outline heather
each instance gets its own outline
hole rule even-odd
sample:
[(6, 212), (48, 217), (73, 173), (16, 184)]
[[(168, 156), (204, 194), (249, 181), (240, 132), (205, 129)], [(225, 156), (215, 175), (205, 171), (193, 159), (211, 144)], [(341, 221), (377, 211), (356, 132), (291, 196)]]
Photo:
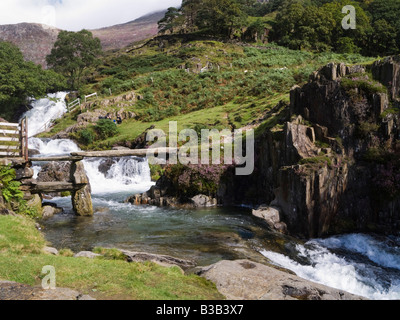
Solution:
[(212, 197), (216, 196), (218, 188), (222, 181), (227, 180), (229, 176), (229, 170), (233, 168), (231, 165), (227, 165), (221, 164), (217, 165), (211, 164), (212, 165), (190, 164), (188, 165), (178, 164), (176, 165), (169, 165), (165, 168), (164, 175), (171, 185), (171, 193), (179, 197), (185, 198), (190, 198), (198, 194), (203, 194)]

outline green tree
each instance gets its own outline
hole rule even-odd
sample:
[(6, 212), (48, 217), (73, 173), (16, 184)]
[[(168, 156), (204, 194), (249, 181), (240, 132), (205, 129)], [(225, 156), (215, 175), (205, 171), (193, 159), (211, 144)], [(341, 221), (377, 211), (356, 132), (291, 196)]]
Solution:
[(189, 32), (195, 31), (198, 13), (202, 5), (202, 0), (183, 0), (182, 3), (182, 13), (185, 19), (182, 21), (185, 25), (185, 29)]
[(17, 107), (26, 104), (28, 97), (38, 97), (43, 96), (49, 92), (53, 92), (64, 89), (66, 85), (65, 79), (53, 71), (47, 70), (43, 70), (42, 67), (31, 62), (26, 62), (20, 50), (15, 46), (7, 42), (0, 42), (0, 116), (10, 121), (17, 121), (13, 118), (18, 115), (15, 114)]
[(181, 26), (183, 21), (182, 12), (178, 9), (174, 7), (170, 7), (165, 14), (165, 15), (158, 23), (159, 28), (159, 32), (163, 33), (169, 31), (174, 33), (174, 29)]
[[(397, 47), (400, 48), (400, 0), (375, 0), (368, 6), (368, 11), (372, 17), (372, 21), (375, 23), (380, 20), (385, 20), (390, 26), (394, 28), (397, 32), (395, 39), (396, 39)], [(375, 28), (377, 27), (375, 24)]]
[(61, 31), (58, 36), (50, 55), (47, 56), (47, 62), (50, 67), (68, 77), (70, 85), (72, 89), (79, 89), (82, 83), (84, 72), (99, 62), (98, 57), (102, 52), (100, 39), (94, 38), (91, 32), (86, 30), (78, 32)]
[(369, 53), (374, 56), (381, 55), (381, 56), (388, 55), (396, 54), (398, 51), (398, 47), (396, 42), (397, 34), (396, 29), (385, 20), (381, 19), (374, 22), (372, 26), (373, 30), (369, 37)]
[[(367, 50), (368, 46), (368, 35), (372, 32), (371, 23), (370, 19), (368, 15), (363, 9), (358, 2), (346, 0), (337, 0), (332, 2), (328, 3), (323, 6), (324, 9), (331, 13), (336, 23), (335, 27), (332, 34), (332, 45), (335, 51), (337, 51), (336, 48), (341, 46), (344, 40), (339, 40), (342, 38), (349, 38), (353, 40), (353, 44), (357, 47), (361, 49), (363, 54), (368, 54)], [(356, 13), (356, 29), (350, 29), (346, 30), (342, 28), (341, 24), (345, 14), (342, 13), (342, 8), (347, 5), (351, 5), (354, 6)]]
[(214, 33), (220, 34), (225, 36), (232, 37), (237, 28), (238, 30), (246, 24), (247, 15), (243, 9), (242, 3), (236, 0), (203, 0), (201, 8), (198, 13), (198, 16), (196, 22), (197, 26), (201, 29), (205, 29)]

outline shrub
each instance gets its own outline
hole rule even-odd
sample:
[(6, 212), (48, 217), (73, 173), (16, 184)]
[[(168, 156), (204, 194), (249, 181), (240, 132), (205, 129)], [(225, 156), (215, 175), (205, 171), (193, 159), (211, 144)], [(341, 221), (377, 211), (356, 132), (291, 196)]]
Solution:
[(80, 132), (80, 142), (86, 145), (88, 145), (92, 144), (95, 138), (95, 134), (92, 129), (86, 128)]
[(2, 195), (6, 203), (10, 204), (13, 202), (20, 202), (23, 198), (23, 192), (19, 189), (20, 183), (14, 180), (16, 177), (15, 169), (14, 171), (9, 164), (9, 166), (0, 166), (0, 182), (2, 185)]
[(0, 166), (0, 177), (1, 193), (4, 200), (7, 205), (19, 214), (22, 214), (36, 219), (39, 215), (36, 209), (27, 205), (27, 202), (23, 198), (24, 194), (19, 188), (21, 184), (17, 181), (15, 181), (16, 175), (15, 170), (10, 166)]
[(106, 139), (114, 136), (119, 133), (118, 132), (118, 128), (116, 124), (111, 120), (107, 119), (102, 119), (100, 120), (99, 120), (94, 128), (100, 139)]
[(218, 189), (218, 187), (226, 172), (232, 166), (228, 165), (186, 165), (179, 164), (175, 165), (171, 165), (167, 166), (164, 172), (164, 176), (172, 183), (173, 192), (178, 196), (182, 196), (190, 198), (199, 194), (204, 194), (210, 196), (216, 196)]

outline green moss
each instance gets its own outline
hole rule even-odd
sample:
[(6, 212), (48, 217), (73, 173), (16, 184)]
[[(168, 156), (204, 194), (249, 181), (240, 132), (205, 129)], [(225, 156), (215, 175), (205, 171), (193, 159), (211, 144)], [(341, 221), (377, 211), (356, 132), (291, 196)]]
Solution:
[(329, 165), (327, 166), (332, 166), (332, 159), (325, 155), (320, 155), (315, 157), (309, 158), (305, 158), (300, 160), (299, 164), (306, 165), (311, 165), (322, 166)]
[(365, 73), (361, 73), (359, 74), (352, 74), (342, 78), (341, 81), (341, 85), (347, 92), (351, 92), (351, 90), (358, 89), (362, 91), (367, 94), (371, 95), (377, 93), (387, 93), (387, 88), (377, 81), (373, 80), (371, 76)]

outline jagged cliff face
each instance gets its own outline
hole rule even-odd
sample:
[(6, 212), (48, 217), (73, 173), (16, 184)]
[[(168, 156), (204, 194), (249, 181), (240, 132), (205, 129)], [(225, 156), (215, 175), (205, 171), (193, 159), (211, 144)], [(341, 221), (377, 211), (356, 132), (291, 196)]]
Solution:
[(396, 107), (399, 103), (400, 67), (399, 59), (393, 57), (375, 63), (368, 71), (359, 66), (350, 67), (343, 65), (330, 64), (311, 75), (309, 83), (301, 87), (294, 87), (291, 92), (290, 115), (283, 127), (274, 128), (265, 132), (257, 143), (257, 162), (255, 174), (244, 180), (237, 180), (231, 185), (234, 201), (244, 202), (250, 198), (240, 197), (249, 187), (256, 191), (252, 198), (259, 203), (265, 203), (280, 209), (282, 219), (287, 225), (290, 233), (307, 238), (322, 236), (335, 233), (361, 231), (396, 232), (400, 227), (400, 203), (395, 184), (396, 176), (399, 172), (397, 167), (399, 132), (399, 119)]

